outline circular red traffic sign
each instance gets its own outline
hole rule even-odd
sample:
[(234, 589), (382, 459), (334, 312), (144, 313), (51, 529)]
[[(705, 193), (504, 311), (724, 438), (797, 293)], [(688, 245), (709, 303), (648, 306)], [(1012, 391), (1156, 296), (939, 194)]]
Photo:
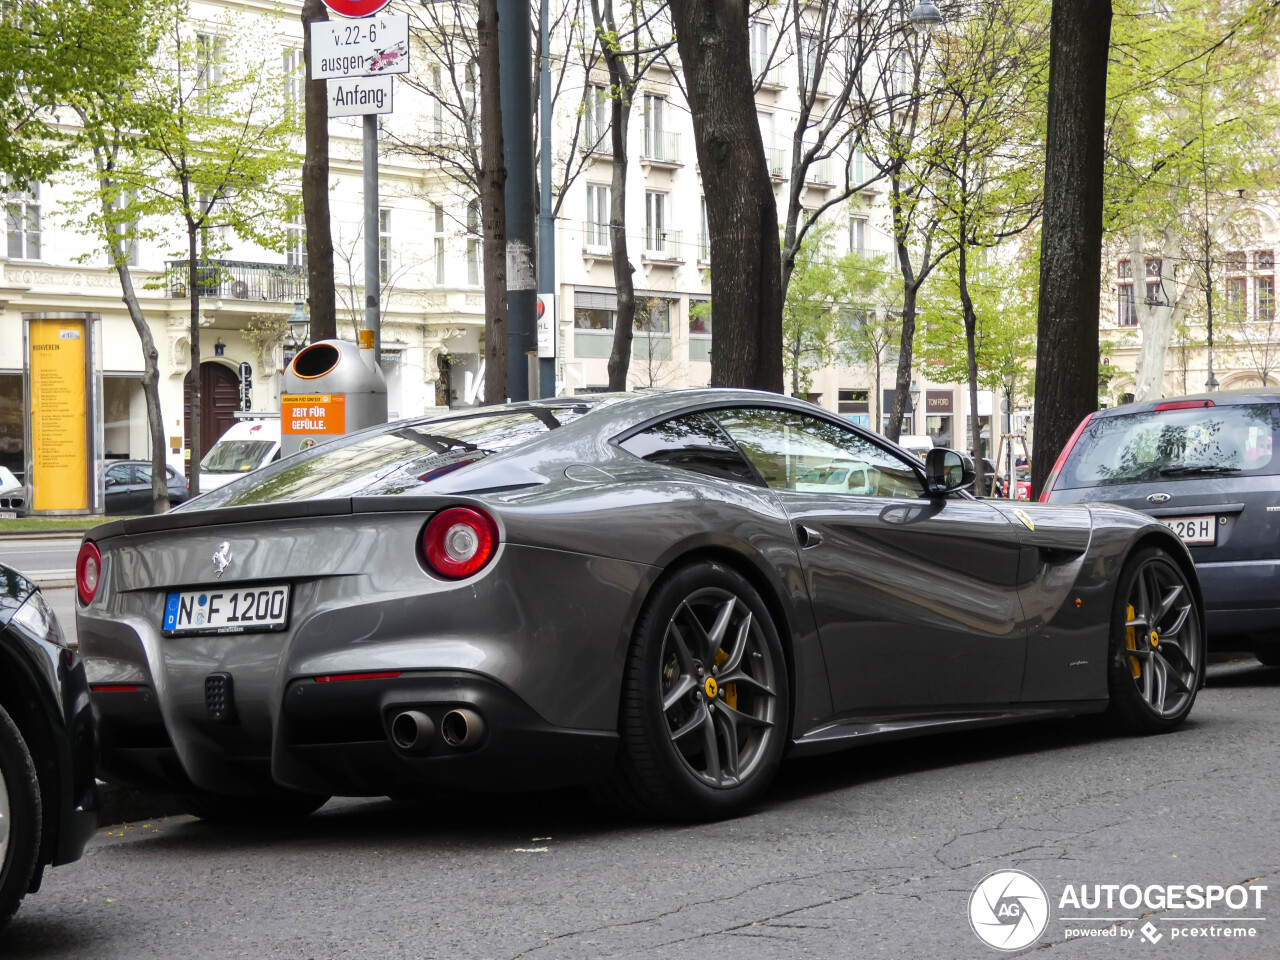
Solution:
[(368, 16), (378, 13), (390, 0), (322, 0), (330, 10), (344, 17), (355, 18)]

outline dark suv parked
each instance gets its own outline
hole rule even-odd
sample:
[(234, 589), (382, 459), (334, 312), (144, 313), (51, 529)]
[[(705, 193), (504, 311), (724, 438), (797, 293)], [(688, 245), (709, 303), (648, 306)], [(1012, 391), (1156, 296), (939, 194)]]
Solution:
[(83, 662), (78, 654), (68, 649), (59, 626), (36, 586), (10, 567), (0, 564), (0, 927), (4, 926), (23, 896), (38, 889), (46, 865), (60, 865), (79, 859), (97, 824), (99, 796), (93, 772), (95, 760), (94, 723)]
[(1210, 645), (1220, 649), (1252, 649), (1263, 663), (1280, 666), (1280, 453), (1276, 441), (1280, 425), (1280, 390), (1261, 388), (1130, 404), (1093, 413), (1081, 423), (1059, 457), (1039, 499), (1054, 502), (1104, 501), (1138, 509), (1166, 523), (1183, 538), (1196, 562), (1204, 594)]

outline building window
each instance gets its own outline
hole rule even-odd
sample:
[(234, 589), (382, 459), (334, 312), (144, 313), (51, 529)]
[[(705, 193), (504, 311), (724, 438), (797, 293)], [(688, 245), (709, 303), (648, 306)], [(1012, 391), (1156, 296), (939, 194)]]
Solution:
[(665, 132), (665, 98), (647, 93), (644, 97), (644, 157), (659, 160), (676, 160), (674, 145)]
[(670, 323), (671, 301), (661, 297), (637, 297), (633, 318), (633, 328), (635, 332), (649, 335), (664, 336), (670, 334)]
[(439, 204), (432, 204), (433, 212), (433, 232), (434, 280), (437, 285), (443, 285), (445, 281), (445, 219), (443, 206)]
[(667, 253), (667, 235), (665, 225), (665, 204), (666, 194), (649, 190), (646, 194), (646, 216), (645, 251), (651, 253)]
[(1118, 278), (1117, 294), (1118, 302), (1118, 309), (1117, 322), (1119, 326), (1137, 326), (1137, 318), (1131, 262), (1127, 259), (1118, 260), (1117, 274)]
[(1243, 321), (1247, 315), (1247, 260), (1244, 252), (1232, 252), (1227, 254), (1225, 261), (1227, 273), (1225, 284), (1225, 296), (1228, 315), (1236, 321)]
[(611, 100), (607, 87), (599, 84), (589, 84), (585, 89), (583, 106), (584, 116), (584, 145), (588, 151), (607, 151), (610, 147), (609, 141), (611, 126)]
[(439, 63), (430, 64), (429, 73), (429, 88), (431, 93), (430, 114), (430, 134), (438, 140), (444, 134), (442, 68)]
[(706, 197), (701, 197), (700, 202), (700, 209), (701, 215), (699, 239), (699, 260), (703, 263), (710, 264), (710, 243)]
[(481, 267), (480, 263), (481, 243), (481, 218), (479, 201), (471, 201), (467, 208), (467, 238), (466, 243), (467, 283), (472, 286), (477, 286), (481, 284)]
[(287, 48), (282, 51), (282, 63), (284, 79), (284, 93), (286, 105), (292, 110), (302, 103), (305, 95), (304, 90), (305, 76), (303, 52), (301, 49)]
[(221, 64), (225, 57), (225, 39), (212, 34), (198, 33), (196, 37), (196, 75), (192, 91), (198, 99), (208, 96), (212, 89), (221, 82)]
[(574, 318), (575, 328), (580, 331), (610, 332), (615, 328), (617, 301), (616, 294), (609, 292), (591, 292), (577, 291), (574, 295)]
[(865, 180), (865, 164), (864, 155), (859, 147), (855, 147), (850, 154), (848, 168), (850, 185), (861, 185)]
[(691, 298), (689, 302), (689, 332), (691, 336), (711, 337), (712, 332), (712, 320), (711, 301), (707, 299), (697, 299)]
[(304, 210), (300, 206), (293, 218), (286, 226), (286, 261), (288, 265), (305, 269), (307, 265), (307, 250), (305, 220)]
[(862, 217), (853, 217), (850, 221), (849, 248), (851, 253), (861, 256), (866, 253), (866, 231), (867, 219)]
[(765, 74), (768, 68), (771, 50), (770, 41), (770, 31), (768, 22), (763, 20), (752, 20), (749, 26), (750, 54), (750, 62), (753, 77), (758, 80)]
[(391, 210), (386, 208), (380, 208), (378, 218), (379, 236), (378, 240), (379, 270), (380, 279), (385, 283), (389, 278), (391, 271), (391, 228), (390, 224)]
[(463, 88), (464, 96), (464, 102), (463, 106), (464, 112), (468, 117), (478, 117), (479, 66), (478, 59), (472, 59), (465, 68)]
[(1274, 256), (1272, 251), (1258, 251), (1255, 255), (1255, 268), (1256, 274), (1254, 278), (1255, 300), (1255, 316), (1257, 320), (1270, 323), (1275, 320), (1274, 275)]
[(611, 212), (611, 186), (600, 184), (587, 184), (587, 220), (585, 226), (584, 244), (589, 249), (608, 249), (610, 245), (609, 227)]
[(802, 32), (800, 36), (799, 53), (799, 63), (801, 86), (806, 91), (812, 87), (814, 75), (818, 62), (820, 50), (820, 38), (817, 34)]
[(37, 260), (41, 258), (41, 229), (39, 184), (32, 184), (28, 190), (9, 192), (6, 198), (8, 243), (7, 243), (8, 258)]
[(1158, 258), (1146, 258), (1145, 263), (1146, 286), (1145, 291), (1146, 304), (1153, 306), (1163, 306), (1167, 305), (1162, 286), (1162, 260)]
[(846, 419), (858, 425), (870, 428), (870, 390), (863, 388), (850, 388), (848, 389), (839, 389), (837, 393), (837, 412)]
[[(138, 221), (136, 217), (121, 219), (113, 225), (114, 231), (120, 239), (122, 263), (132, 265), (137, 264), (137, 239)], [(136, 201), (136, 194), (129, 190), (122, 190), (116, 197), (112, 204), (117, 211), (127, 211)]]

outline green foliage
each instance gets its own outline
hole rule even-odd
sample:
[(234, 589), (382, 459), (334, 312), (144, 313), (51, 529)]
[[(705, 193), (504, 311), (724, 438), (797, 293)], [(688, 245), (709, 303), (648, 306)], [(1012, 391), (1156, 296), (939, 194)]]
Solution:
[(814, 371), (835, 362), (851, 338), (858, 336), (851, 328), (851, 311), (855, 306), (873, 302), (884, 293), (887, 278), (882, 261), (852, 253), (838, 258), (831, 253), (833, 226), (829, 221), (811, 229), (796, 254), (795, 266), (788, 285), (782, 313), (782, 326), (784, 371), (794, 394), (807, 392)]
[(68, 162), (83, 145), (79, 137), (58, 127), (59, 109), (74, 101), (111, 98), (119, 84), (136, 75), (145, 65), (156, 41), (155, 0), (39, 0), (30, 2), (0, 4), (0, 175), (17, 187), (43, 179)]
[[(1032, 364), (1036, 350), (1038, 255), (1018, 256), (1008, 262), (970, 263), (968, 285), (975, 312), (975, 355), (979, 388), (1003, 391), (1007, 376), (1013, 375), (1018, 395), (1026, 398), (1033, 386)], [(921, 334), (916, 351), (932, 382), (969, 382), (968, 355), (958, 277), (958, 261), (953, 258), (940, 267), (921, 310)]]

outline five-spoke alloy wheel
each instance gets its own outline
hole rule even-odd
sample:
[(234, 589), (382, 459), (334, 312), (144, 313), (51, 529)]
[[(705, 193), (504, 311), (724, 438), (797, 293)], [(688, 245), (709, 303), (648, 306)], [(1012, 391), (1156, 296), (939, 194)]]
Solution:
[(754, 800), (766, 788), (778, 766), (787, 735), (789, 694), (785, 659), (773, 621), (755, 589), (736, 570), (717, 562), (704, 561), (679, 569), (658, 586), (641, 615), (629, 657), (620, 720), (621, 754), (613, 792), (646, 812), (666, 817), (693, 819), (732, 815)]
[(1130, 558), (1119, 580), (1107, 680), (1111, 699), (1110, 713), (1123, 729), (1133, 732), (1164, 732), (1179, 724), (1189, 713), (1203, 679), (1205, 666), (1205, 641), (1195, 593), (1185, 573), (1165, 551), (1149, 547)]

